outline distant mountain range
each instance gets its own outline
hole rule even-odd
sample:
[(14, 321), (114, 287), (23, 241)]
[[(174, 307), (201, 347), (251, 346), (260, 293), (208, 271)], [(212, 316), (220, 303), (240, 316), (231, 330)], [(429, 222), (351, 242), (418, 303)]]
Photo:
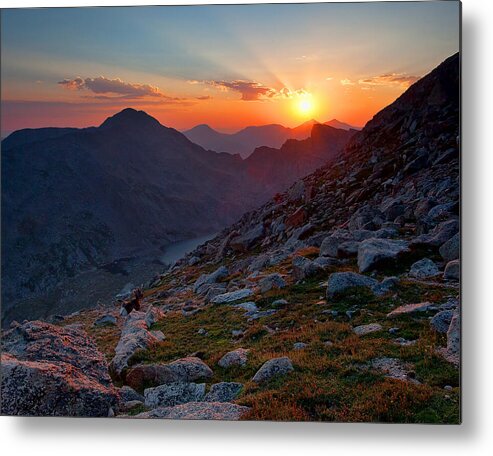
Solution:
[(27, 129), (14, 132), (2, 142), (2, 295), (5, 315), (20, 302), (34, 306), (32, 299), (41, 297), (50, 302), (61, 297), (46, 294), (65, 280), (71, 280), (82, 272), (153, 249), (158, 250), (169, 243), (216, 232), (300, 178), (340, 154), (354, 132), (323, 125), (304, 125), (305, 130), (314, 128), (312, 137), (301, 141), (290, 140), (280, 149), (261, 147), (245, 160), (239, 156), (207, 150), (187, 139), (182, 133), (164, 126), (143, 111), (126, 109), (104, 121), (100, 126), (82, 129), (60, 128)]
[[(274, 124), (259, 126), (250, 126), (232, 134), (221, 133), (205, 124), (199, 125), (189, 130), (184, 131), (183, 134), (193, 142), (200, 145), (206, 149), (233, 154), (239, 154), (242, 158), (246, 158), (258, 147), (264, 146), (274, 148), (279, 148), (289, 139), (303, 140), (310, 136), (313, 125), (321, 123), (312, 119), (294, 128), (289, 128), (278, 124)], [(323, 124), (336, 128), (346, 130), (359, 130), (359, 128), (339, 121), (335, 118)]]

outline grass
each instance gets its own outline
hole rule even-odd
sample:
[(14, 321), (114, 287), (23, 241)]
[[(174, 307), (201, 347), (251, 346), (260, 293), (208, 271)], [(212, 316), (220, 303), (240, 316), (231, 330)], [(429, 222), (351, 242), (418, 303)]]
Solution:
[[(167, 340), (134, 355), (130, 363), (164, 363), (195, 354), (204, 360), (215, 372), (208, 384), (224, 381), (237, 381), (245, 385), (236, 403), (252, 408), (242, 419), (287, 421), (298, 420), (355, 422), (452, 423), (459, 423), (459, 371), (436, 354), (436, 347), (446, 345), (445, 337), (430, 330), (429, 319), (432, 313), (424, 312), (387, 319), (385, 315), (400, 305), (425, 301), (441, 303), (456, 292), (450, 288), (403, 280), (397, 288), (384, 296), (376, 297), (365, 289), (353, 290), (336, 300), (327, 302), (324, 297), (326, 274), (295, 284), (288, 282), (288, 287), (245, 299), (255, 301), (261, 310), (272, 309), (274, 300), (285, 299), (288, 303), (272, 315), (249, 322), (243, 311), (227, 304), (203, 306), (197, 314), (185, 316), (179, 311), (170, 312), (152, 328), (163, 331)], [(371, 360), (382, 357), (397, 358), (412, 365), (418, 384), (392, 379), (370, 368)], [(266, 360), (286, 355), (292, 360), (294, 372), (261, 385), (252, 382), (252, 377)], [(94, 328), (92, 317), (87, 319), (87, 328), (107, 355), (117, 343), (118, 327)], [(220, 368), (217, 363), (224, 354), (239, 347), (250, 349), (246, 367)], [(363, 336), (354, 335), (352, 327), (375, 322), (382, 324), (383, 330)], [(400, 346), (393, 341), (397, 336), (417, 341), (414, 345)], [(168, 278), (150, 294), (158, 293), (168, 288), (172, 278)], [(198, 276), (198, 270), (189, 269), (189, 283)], [(235, 339), (231, 330), (244, 330), (243, 338)], [(303, 350), (295, 350), (293, 346), (297, 341), (308, 344)], [(287, 271), (290, 263), (286, 261), (276, 267)], [(316, 249), (301, 252), (308, 256), (316, 254)], [(399, 328), (396, 334), (389, 333), (389, 328)], [(200, 328), (207, 330), (207, 335), (198, 334)], [(446, 385), (454, 387), (451, 391), (443, 390)]]

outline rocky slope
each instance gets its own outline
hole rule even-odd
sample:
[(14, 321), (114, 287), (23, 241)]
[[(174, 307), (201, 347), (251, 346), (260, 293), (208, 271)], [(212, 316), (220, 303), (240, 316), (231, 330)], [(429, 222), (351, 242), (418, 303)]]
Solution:
[(69, 328), (78, 323), (90, 334), (110, 362), (113, 380), (124, 384), (112, 413), (143, 418), (306, 420), (318, 421), (460, 423), (460, 313), (459, 290), (460, 269), (459, 92), (460, 59), (455, 54), (418, 82), (390, 106), (379, 113), (346, 147), (344, 156), (295, 183), (289, 190), (249, 213), (150, 283), (145, 295), (143, 310), (125, 319), (116, 318), (117, 310), (101, 308), (68, 316), (57, 324)]
[[(99, 128), (23, 130), (12, 134), (2, 142), (2, 273), (3, 323), (28, 316), (42, 316), (54, 311), (53, 303), (62, 302), (73, 303), (77, 290), (96, 280), (79, 275), (121, 259), (149, 256), (143, 263), (149, 266), (165, 245), (175, 241), (214, 233), (300, 177), (314, 170), (321, 163), (309, 157), (300, 160), (292, 155), (293, 167), (272, 169), (271, 162), (246, 163), (237, 156), (206, 151), (175, 130), (165, 127), (144, 112), (127, 109), (104, 121)], [(106, 293), (107, 276), (103, 283), (94, 288), (94, 304)], [(330, 150), (340, 152), (345, 144), (339, 140)], [(66, 296), (66, 289), (72, 290), (71, 296)]]

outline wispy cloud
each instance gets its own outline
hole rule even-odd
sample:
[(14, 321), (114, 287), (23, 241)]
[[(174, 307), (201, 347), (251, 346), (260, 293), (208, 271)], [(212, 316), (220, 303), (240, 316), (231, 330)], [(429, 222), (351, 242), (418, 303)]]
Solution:
[(356, 84), (356, 83), (352, 81), (349, 79), (341, 79), (340, 81), (341, 85), (346, 86), (352, 86)]
[[(119, 98), (134, 99), (146, 97), (155, 97), (178, 101), (179, 99), (165, 95), (159, 88), (148, 84), (128, 83), (118, 78), (114, 79), (110, 79), (103, 76), (93, 78), (84, 78), (79, 77), (72, 79), (65, 79), (57, 83), (67, 89), (79, 91), (87, 90), (96, 94), (98, 99), (103, 97), (114, 98), (115, 96)], [(112, 94), (110, 97), (108, 94)]]
[(419, 77), (405, 74), (401, 73), (389, 73), (358, 80), (359, 85), (381, 86), (383, 85), (392, 86), (401, 86), (407, 88), (419, 79)]
[(216, 89), (227, 92), (231, 91), (240, 93), (242, 101), (259, 101), (280, 98), (291, 98), (297, 95), (307, 94), (304, 89), (292, 90), (286, 87), (282, 87), (281, 89), (272, 88), (255, 81), (239, 80), (228, 81), (222, 80), (207, 80), (205, 81), (189, 80), (188, 83), (194, 85), (199, 84), (203, 84), (215, 87)]

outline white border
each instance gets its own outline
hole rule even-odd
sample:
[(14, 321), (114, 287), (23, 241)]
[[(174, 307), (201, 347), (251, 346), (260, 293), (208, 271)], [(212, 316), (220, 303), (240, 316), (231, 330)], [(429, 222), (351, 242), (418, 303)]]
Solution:
[[(493, 68), (491, 53), (493, 46), (492, 2), (483, 0), (463, 0), (463, 11), (463, 259), (463, 422), (461, 426), (380, 425), (246, 422), (238, 423), (149, 421), (38, 418), (0, 418), (0, 442), (2, 454), (17, 455), (121, 456), (174, 454), (203, 456), (224, 454), (257, 456), (262, 454), (290, 456), (329, 455), (383, 455), (408, 456), (437, 455), (484, 456), (492, 453), (493, 443), (492, 413), (493, 359), (491, 339), (493, 319), (492, 249), (493, 225), (493, 150), (491, 146), (493, 97), (491, 76)], [(53, 6), (98, 6), (207, 3), (203, 1), (106, 1), (0, 0), (0, 7)], [(241, 3), (256, 3), (245, 0)], [(213, 3), (234, 3), (221, 1)]]

